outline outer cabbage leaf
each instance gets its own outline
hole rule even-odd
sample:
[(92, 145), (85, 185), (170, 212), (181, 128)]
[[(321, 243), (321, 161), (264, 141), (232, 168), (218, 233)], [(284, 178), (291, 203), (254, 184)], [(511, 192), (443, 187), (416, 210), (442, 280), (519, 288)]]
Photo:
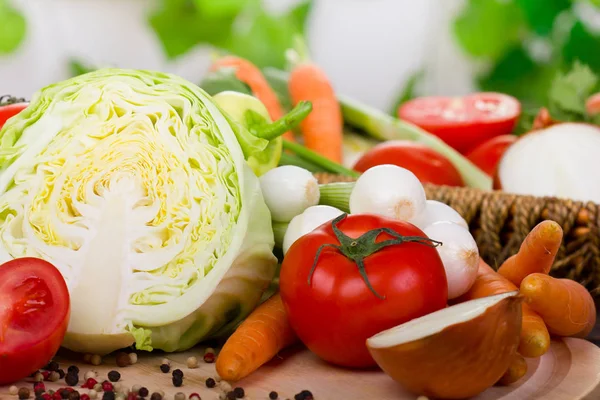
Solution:
[(172, 75), (147, 71), (103, 69), (51, 85), (34, 95), (27, 109), (8, 121), (0, 133), (0, 262), (23, 256), (41, 257), (56, 265), (64, 276), (71, 294), (71, 318), (64, 346), (76, 351), (104, 354), (136, 342), (140, 349), (180, 350), (191, 347), (199, 341), (226, 331), (254, 308), (275, 272), (276, 260), (272, 253), (274, 242), (269, 215), (256, 178), (245, 161), (244, 152), (253, 153), (267, 144), (243, 130), (234, 131), (211, 97), (195, 85)]

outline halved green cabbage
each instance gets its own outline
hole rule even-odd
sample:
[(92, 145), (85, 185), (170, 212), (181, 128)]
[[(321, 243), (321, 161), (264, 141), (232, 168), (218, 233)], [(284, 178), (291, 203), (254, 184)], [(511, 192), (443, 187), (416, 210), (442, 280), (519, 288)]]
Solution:
[(265, 148), (268, 143), (230, 125), (211, 97), (194, 84), (168, 74), (137, 70), (103, 69), (48, 86), (34, 95), (28, 108), (8, 121), (0, 133), (0, 262), (24, 256), (40, 257), (56, 265), (64, 276), (71, 294), (71, 318), (64, 346), (76, 351), (104, 354), (134, 343), (141, 349), (184, 350), (209, 337), (226, 333), (254, 308), (275, 273), (277, 261), (272, 253), (274, 242), (269, 210), (264, 202), (257, 178), (246, 162), (244, 155)]

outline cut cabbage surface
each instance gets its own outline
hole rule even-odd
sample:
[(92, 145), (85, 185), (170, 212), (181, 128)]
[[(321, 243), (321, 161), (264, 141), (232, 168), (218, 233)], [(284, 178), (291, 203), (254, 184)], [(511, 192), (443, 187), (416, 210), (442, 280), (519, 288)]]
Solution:
[(27, 256), (40, 257), (56, 265), (66, 280), (71, 296), (71, 317), (64, 346), (76, 351), (104, 354), (135, 343), (138, 349), (186, 350), (204, 339), (228, 332), (255, 307), (275, 273), (277, 261), (272, 252), (274, 242), (270, 214), (261, 194), (258, 179), (244, 159), (245, 146), (254, 145), (252, 134), (233, 129), (211, 97), (195, 85), (173, 75), (139, 70), (103, 69), (48, 86), (35, 94), (27, 108), (7, 122), (0, 132), (0, 262)]

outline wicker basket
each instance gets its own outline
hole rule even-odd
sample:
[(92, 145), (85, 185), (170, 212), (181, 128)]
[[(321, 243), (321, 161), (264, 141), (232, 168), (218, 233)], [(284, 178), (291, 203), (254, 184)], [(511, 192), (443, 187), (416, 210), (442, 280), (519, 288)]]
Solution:
[[(556, 277), (573, 279), (585, 285), (598, 301), (600, 297), (600, 205), (593, 203), (585, 203), (562, 199), (514, 195), (498, 191), (484, 191), (477, 189), (440, 186), (424, 184), (428, 199), (437, 200), (449, 205), (459, 212), (468, 223), (471, 231), (478, 244), (481, 257), (493, 268), (500, 266), (504, 260), (516, 253), (525, 237), (535, 225), (545, 219), (555, 220), (563, 227), (564, 239), (550, 274)], [(353, 182), (354, 178), (317, 172), (316, 176), (320, 183), (341, 182)]]

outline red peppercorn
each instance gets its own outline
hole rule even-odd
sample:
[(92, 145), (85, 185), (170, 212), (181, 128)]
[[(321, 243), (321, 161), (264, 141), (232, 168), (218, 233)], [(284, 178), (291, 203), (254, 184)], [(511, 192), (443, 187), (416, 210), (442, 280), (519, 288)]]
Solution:
[(215, 359), (215, 357), (214, 353), (209, 353), (211, 352), (204, 354), (204, 361), (207, 363), (214, 363)]
[(130, 392), (128, 395), (127, 400), (137, 400), (137, 394), (133, 392)]
[(60, 390), (56, 392), (52, 395), (52, 400), (62, 400), (62, 396), (61, 395)]
[(197, 393), (193, 393), (189, 395), (189, 399), (192, 400), (201, 400), (201, 398), (199, 394)]
[(113, 391), (113, 387), (112, 383), (108, 382), (109, 381), (104, 381), (102, 384), (102, 390), (105, 392), (109, 392)]
[(81, 394), (80, 399), (81, 400), (90, 400), (90, 396), (87, 394)]
[(47, 381), (50, 375), (51, 371), (42, 371), (41, 374), (42, 372), (43, 379)]
[(73, 391), (75, 390), (71, 387), (65, 387), (64, 390), (65, 390), (69, 393), (75, 392)]
[(46, 391), (45, 384), (42, 382), (38, 382), (34, 384), (34, 392), (36, 392), (41, 391), (42, 393)]
[(86, 388), (91, 389), (98, 383), (96, 379), (92, 378), (88, 378), (82, 387), (82, 388)]

